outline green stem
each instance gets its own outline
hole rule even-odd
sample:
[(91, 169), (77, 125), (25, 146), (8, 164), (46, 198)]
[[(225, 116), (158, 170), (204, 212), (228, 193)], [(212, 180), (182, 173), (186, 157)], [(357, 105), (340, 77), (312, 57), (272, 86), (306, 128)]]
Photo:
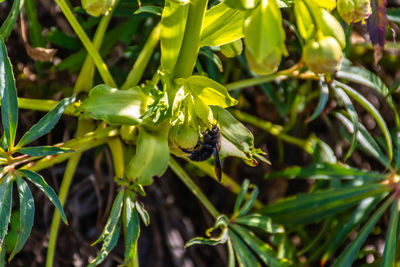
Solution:
[[(74, 175), (82, 154), (82, 152), (78, 152), (73, 155), (68, 161), (64, 174), (60, 188), (59, 193), (59, 199), (62, 206), (64, 206), (65, 201)], [(60, 213), (55, 209), (53, 216), (50, 232), (49, 241), (47, 252), (46, 261), (46, 267), (50, 267), (53, 266), (56, 244), (60, 222)], [(93, 129), (93, 122), (84, 120), (79, 120), (77, 128), (77, 137), (81, 136)]]
[(159, 23), (153, 30), (150, 35), (139, 55), (137, 59), (129, 73), (125, 82), (120, 89), (125, 90), (137, 85), (140, 81), (153, 52), (159, 41), (160, 37), (161, 24)]
[(191, 179), (188, 175), (181, 167), (173, 158), (170, 158), (169, 165), (170, 167), (173, 171), (179, 178), (189, 189), (203, 205), (216, 220), (218, 218), (220, 214), (213, 205), (203, 193), (200, 189)]
[[(23, 98), (19, 97), (18, 100), (18, 107), (22, 109), (27, 109), (31, 110), (47, 112), (53, 109), (59, 102), (60, 101), (50, 100), (35, 99)], [(67, 106), (63, 114), (71, 116), (78, 116), (78, 114), (74, 104), (70, 104), (72, 105)]]
[(175, 78), (185, 78), (189, 77), (192, 73), (195, 65), (198, 53), (200, 46), (200, 36), (204, 18), (207, 8), (208, 0), (192, 0), (189, 4), (189, 8), (187, 17), (187, 21), (185, 29), (184, 37), (178, 58), (174, 73), (175, 73)]
[(73, 29), (78, 36), (81, 41), (89, 54), (92, 58), (98, 70), (100, 75), (105, 83), (116, 88), (116, 84), (113, 79), (106, 65), (102, 59), (96, 48), (90, 40), (82, 28), (77, 20), (74, 16), (71, 10), (67, 4), (64, 0), (54, 0), (59, 6)]
[(286, 142), (297, 146), (301, 148), (310, 154), (313, 154), (314, 150), (310, 141), (298, 138), (288, 135), (283, 132), (283, 127), (279, 125), (275, 125), (268, 121), (263, 121), (256, 117), (246, 113), (239, 110), (231, 110), (231, 112), (234, 116), (240, 120), (251, 124), (281, 139)]

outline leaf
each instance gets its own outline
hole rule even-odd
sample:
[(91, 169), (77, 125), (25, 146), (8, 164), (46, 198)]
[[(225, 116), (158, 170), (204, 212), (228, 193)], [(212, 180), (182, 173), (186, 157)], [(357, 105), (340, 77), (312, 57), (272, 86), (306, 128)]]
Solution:
[(119, 237), (120, 232), (120, 228), (118, 224), (113, 230), (113, 231), (108, 234), (103, 240), (103, 244), (101, 249), (99, 253), (95, 259), (88, 265), (89, 267), (98, 265), (99, 264), (105, 260), (105, 259), (112, 250), (117, 244)]
[(57, 147), (51, 146), (37, 146), (35, 147), (24, 147), (16, 149), (17, 152), (31, 156), (43, 156), (54, 155), (71, 152), (75, 152), (72, 149), (68, 148)]
[[(186, 243), (184, 247), (188, 247), (194, 245), (206, 245), (215, 246), (221, 244), (225, 244), (228, 240), (229, 237), (228, 232), (228, 228), (229, 220), (227, 216), (225, 215), (220, 215), (216, 220), (213, 226), (210, 228), (206, 230), (206, 235), (210, 238), (197, 237), (193, 238)], [(218, 236), (212, 236), (212, 232), (218, 229), (219, 229), (219, 233)]]
[(388, 199), (382, 205), (372, 216), (368, 221), (362, 228), (355, 239), (351, 243), (336, 260), (331, 267), (350, 267), (356, 258), (361, 247), (371, 231), (382, 215), (386, 210), (391, 203), (393, 202), (394, 196), (393, 196)]
[(200, 47), (207, 46), (220, 46), (231, 42), (239, 39), (243, 37), (243, 24), (246, 12), (229, 8), (225, 3), (221, 3), (214, 6), (207, 11), (204, 20), (201, 32), (201, 36)]
[(142, 6), (134, 12), (135, 15), (143, 13), (148, 13), (153, 14), (159, 16), (163, 15), (162, 14), (163, 9), (161, 7), (155, 6)]
[(173, 75), (174, 69), (177, 61), (184, 36), (189, 5), (182, 5), (171, 0), (166, 0), (163, 10), (161, 21), (160, 43), (161, 49), (161, 69), (169, 74)]
[(22, 7), (21, 2), (21, 0), (14, 0), (13, 3), (12, 7), (6, 19), (3, 23), (0, 28), (0, 35), (3, 40), (7, 40), (10, 34), (11, 33), (16, 22), (17, 21), (20, 9)]
[(0, 88), (1, 106), (2, 126), (3, 126), (9, 150), (14, 146), (16, 132), (18, 120), (18, 111), (17, 94), (12, 68), (3, 39), (0, 36)]
[(129, 162), (126, 172), (127, 178), (134, 180), (143, 185), (149, 185), (153, 183), (152, 176), (161, 176), (166, 170), (168, 166), (169, 158), (168, 134), (169, 128), (165, 127), (158, 132), (149, 132), (145, 129), (142, 126), (139, 131), (136, 149), (136, 153)]
[(386, 179), (386, 176), (380, 173), (375, 172), (371, 171), (365, 171), (344, 165), (328, 163), (313, 163), (306, 167), (302, 167), (296, 166), (287, 168), (283, 171), (273, 172), (266, 175), (265, 178), (269, 179), (280, 178), (287, 178), (292, 179), (296, 178), (309, 179), (346, 179), (351, 180), (358, 179), (364, 181), (371, 181), (382, 180)]
[(375, 0), (371, 1), (372, 13), (367, 20), (367, 26), (371, 41), (374, 47), (374, 51), (375, 65), (376, 65), (382, 56), (383, 49), (385, 45), (386, 41), (385, 37), (386, 35), (386, 28), (388, 24), (388, 19), (386, 13), (386, 8), (387, 0)]
[(128, 90), (119, 90), (103, 84), (95, 87), (89, 92), (89, 97), (84, 100), (80, 108), (81, 112), (83, 112), (84, 117), (89, 117), (98, 120), (103, 120), (110, 124), (117, 125), (127, 124), (128, 125), (136, 125), (141, 123), (140, 117), (142, 115), (140, 111), (143, 96), (138, 87)]
[(242, 184), (242, 186), (238, 195), (237, 196), (234, 206), (233, 211), (234, 213), (238, 212), (244, 200), (246, 194), (248, 190), (250, 183), (248, 179), (245, 179)]
[(233, 247), (231, 240), (229, 240), (227, 241), (228, 251), (228, 267), (235, 267), (235, 255)]
[(243, 205), (240, 209), (237, 216), (239, 217), (245, 215), (250, 211), (254, 204), (257, 198), (259, 191), (258, 186), (257, 186), (253, 184), (248, 187), (253, 189), (253, 190)]
[(127, 263), (134, 260), (135, 257), (137, 257), (137, 244), (140, 233), (140, 225), (139, 216), (135, 208), (134, 200), (129, 193), (125, 200), (124, 210), (125, 222), (125, 227), (124, 232), (126, 233), (125, 246), (125, 253), (124, 255), (125, 259), (125, 263)]
[(9, 261), (22, 249), (28, 238), (31, 232), (32, 226), (33, 226), (35, 209), (34, 204), (34, 200), (31, 191), (26, 183), (21, 177), (17, 176), (16, 179), (18, 187), (19, 198), (20, 202), (20, 218), (19, 222), (20, 222), (17, 240), (14, 248), (9, 258)]
[(266, 265), (273, 267), (292, 266), (290, 262), (284, 259), (278, 259), (277, 253), (273, 250), (271, 246), (261, 240), (243, 227), (232, 223), (231, 227), (244, 241), (260, 258)]
[(138, 201), (136, 201), (135, 204), (136, 209), (142, 220), (145, 225), (148, 226), (150, 223), (150, 217), (148, 213), (144, 207), (143, 204)]
[(7, 233), (11, 215), (12, 200), (13, 178), (11, 174), (7, 174), (0, 185), (0, 249), (2, 248), (3, 242)]
[(259, 210), (258, 213), (271, 217), (273, 221), (287, 225), (295, 225), (306, 224), (320, 221), (327, 216), (330, 216), (347, 209), (355, 205), (365, 198), (382, 195), (382, 194), (390, 189), (387, 185), (377, 184), (369, 184), (369, 185), (346, 187), (319, 191), (311, 193), (297, 195), (293, 197), (287, 198), (265, 207)]
[(390, 133), (388, 129), (385, 121), (382, 117), (378, 110), (366, 99), (360, 94), (352, 88), (348, 86), (337, 81), (334, 82), (340, 87), (351, 97), (355, 100), (374, 117), (384, 136), (387, 146), (387, 150), (388, 158), (389, 162), (391, 162), (393, 155), (393, 147)]
[(274, 224), (271, 219), (271, 218), (258, 213), (252, 213), (254, 214), (250, 214), (236, 218), (233, 223), (235, 223), (251, 227), (257, 228), (265, 232), (273, 234), (282, 233), (284, 232), (284, 228), (280, 225)]
[(238, 262), (240, 267), (256, 267), (261, 266), (256, 258), (249, 249), (244, 243), (239, 236), (232, 231), (229, 231), (229, 236), (233, 246), (236, 256)]
[(390, 267), (395, 266), (396, 256), (396, 250), (398, 233), (399, 211), (399, 199), (395, 199), (392, 204), (389, 223), (387, 230), (385, 247), (384, 252), (382, 258), (382, 262), (381, 266), (384, 267)]
[(66, 107), (75, 101), (75, 95), (71, 96), (73, 97), (63, 99), (50, 111), (44, 116), (23, 135), (16, 147), (16, 148), (20, 148), (46, 134), (50, 132), (58, 122)]
[(23, 176), (29, 180), (44, 193), (53, 204), (56, 208), (60, 214), (60, 216), (64, 223), (67, 224), (67, 219), (64, 212), (61, 204), (57, 195), (54, 191), (46, 182), (40, 174), (24, 169), (20, 169), (19, 171), (22, 175)]
[(314, 113), (305, 121), (310, 122), (317, 118), (322, 112), (325, 107), (329, 97), (329, 89), (325, 81), (321, 79), (319, 82), (320, 91), (320, 95), (318, 104), (314, 112)]

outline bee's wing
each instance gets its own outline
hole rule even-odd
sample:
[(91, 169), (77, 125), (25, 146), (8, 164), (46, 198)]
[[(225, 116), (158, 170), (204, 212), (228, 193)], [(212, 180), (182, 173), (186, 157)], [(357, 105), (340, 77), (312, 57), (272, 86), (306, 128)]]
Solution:
[(217, 149), (215, 149), (214, 162), (215, 160), (215, 173), (218, 180), (219, 181), (221, 181), (222, 175), (222, 170), (219, 154)]

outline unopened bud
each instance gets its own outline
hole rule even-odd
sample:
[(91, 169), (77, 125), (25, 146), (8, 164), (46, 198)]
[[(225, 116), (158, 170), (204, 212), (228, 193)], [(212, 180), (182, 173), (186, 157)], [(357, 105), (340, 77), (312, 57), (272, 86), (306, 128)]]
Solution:
[(241, 54), (243, 49), (243, 46), (241, 38), (230, 43), (222, 45), (220, 48), (222, 54), (229, 58), (232, 58), (237, 56)]
[(370, 16), (371, 12), (371, 5), (370, 0), (338, 0), (337, 3), (337, 8), (340, 15), (347, 24), (358, 22), (358, 21), (366, 19)]
[(81, 3), (84, 10), (89, 14), (96, 17), (104, 14), (111, 10), (115, 3), (115, 0), (82, 0)]

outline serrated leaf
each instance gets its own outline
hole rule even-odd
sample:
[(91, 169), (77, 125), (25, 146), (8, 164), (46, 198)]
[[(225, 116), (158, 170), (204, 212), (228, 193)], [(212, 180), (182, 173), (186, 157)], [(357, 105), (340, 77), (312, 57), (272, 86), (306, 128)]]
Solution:
[(17, 93), (15, 85), (15, 82), (9, 57), (8, 58), (7, 50), (3, 38), (0, 37), (0, 86), (1, 108), (2, 124), (9, 149), (11, 149), (14, 145), (15, 138), (18, 121), (18, 112)]
[(19, 198), (20, 204), (20, 218), (19, 222), (20, 222), (18, 235), (16, 243), (14, 248), (9, 258), (9, 261), (22, 249), (28, 238), (30, 236), (31, 230), (33, 226), (35, 209), (34, 204), (34, 200), (31, 192), (27, 184), (21, 177), (17, 176), (16, 179), (18, 187)]
[(12, 200), (13, 178), (10, 174), (7, 174), (0, 185), (0, 248), (2, 248), (3, 242), (7, 233), (11, 215)]
[[(105, 239), (108, 238), (107, 240), (110, 241), (110, 236), (112, 236), (116, 229), (119, 222), (123, 204), (125, 190), (120, 190), (114, 200), (114, 202), (109, 216), (102, 232), (100, 236), (92, 245), (92, 246), (102, 241), (106, 243)], [(103, 246), (104, 248), (104, 243)]]
[(322, 112), (325, 107), (329, 97), (329, 88), (326, 83), (322, 78), (319, 82), (320, 94), (319, 101), (315, 110), (311, 116), (307, 119), (307, 122), (310, 122), (317, 118)]
[(379, 208), (372, 216), (362, 228), (355, 239), (351, 243), (336, 260), (331, 267), (350, 267), (356, 258), (361, 247), (371, 231), (380, 218), (392, 202), (394, 198), (393, 195), (383, 203)]
[(384, 267), (390, 267), (395, 266), (396, 258), (396, 251), (398, 234), (399, 212), (400, 212), (399, 207), (399, 199), (395, 199), (392, 204), (392, 206), (390, 212), (390, 217), (389, 224), (387, 230), (386, 237), (386, 241), (384, 251), (382, 258), (382, 262), (381, 266)]
[(89, 97), (84, 100), (80, 108), (83, 113), (84, 117), (89, 117), (98, 120), (103, 120), (112, 125), (121, 125), (125, 124), (130, 125), (136, 125), (140, 123), (142, 114), (140, 113), (143, 94), (141, 92), (139, 88), (135, 88), (128, 90), (120, 90), (103, 84), (95, 87), (89, 92)]
[(127, 178), (132, 179), (143, 185), (149, 185), (153, 183), (152, 176), (161, 176), (166, 170), (168, 166), (169, 158), (168, 134), (169, 128), (164, 126), (164, 129), (159, 130), (159, 132), (149, 132), (143, 128), (139, 128), (139, 133), (136, 148), (136, 153), (129, 162), (126, 172)]
[(17, 152), (31, 156), (43, 156), (54, 155), (71, 152), (75, 152), (72, 149), (68, 148), (57, 147), (51, 146), (39, 146), (35, 147), (24, 147), (16, 149), (16, 153)]
[(260, 264), (256, 258), (245, 244), (241, 239), (235, 232), (231, 231), (229, 231), (229, 236), (233, 246), (236, 256), (236, 258), (238, 262), (240, 267), (256, 267), (260, 266)]
[(283, 226), (273, 223), (271, 218), (258, 213), (252, 213), (254, 214), (250, 214), (243, 216), (234, 219), (234, 223), (243, 225), (251, 227), (257, 228), (265, 232), (273, 234), (281, 233), (285, 232)]
[(242, 186), (238, 195), (237, 196), (234, 206), (233, 211), (234, 213), (238, 212), (244, 200), (246, 194), (248, 190), (249, 184), (250, 186), (250, 181), (247, 179), (245, 179), (242, 184)]
[(30, 171), (31, 170), (20, 169), (19, 171), (22, 175), (22, 176), (26, 178), (30, 181), (39, 189), (44, 193), (53, 204), (60, 214), (60, 216), (64, 223), (67, 224), (67, 219), (62, 207), (62, 206), (57, 195), (53, 189), (48, 185), (42, 176), (37, 173)]
[(257, 212), (270, 217), (276, 222), (286, 225), (295, 225), (306, 224), (320, 221), (327, 216), (330, 216), (347, 209), (355, 205), (367, 197), (380, 196), (391, 189), (386, 185), (378, 184), (370, 184), (368, 185), (358, 186), (339, 188), (324, 190), (306, 194), (300, 194), (277, 202), (261, 209)]
[(71, 96), (73, 97), (63, 99), (50, 111), (44, 116), (23, 135), (16, 147), (20, 148), (31, 142), (48, 133), (52, 130), (59, 120), (65, 109), (69, 105), (75, 101), (75, 96)]
[(137, 256), (137, 244), (140, 233), (140, 225), (139, 216), (136, 209), (135, 210), (135, 205), (134, 200), (129, 193), (125, 200), (124, 210), (125, 222), (125, 231), (126, 235), (125, 246), (125, 251), (124, 255), (125, 259), (125, 263), (127, 263), (134, 260), (135, 256)]
[(103, 241), (103, 244), (101, 249), (99, 253), (95, 259), (87, 266), (89, 267), (96, 266), (105, 260), (105, 259), (112, 250), (117, 244), (119, 239), (120, 229), (119, 225), (117, 225), (113, 230), (113, 231), (106, 236), (105, 237), (102, 241)]
[(277, 253), (273, 250), (271, 246), (261, 240), (243, 227), (232, 223), (231, 227), (244, 241), (255, 253), (265, 264), (269, 266), (274, 267), (293, 266), (291, 265), (293, 264), (286, 260), (282, 259), (278, 259)]
[(243, 24), (246, 12), (233, 9), (229, 8), (226, 4), (222, 3), (214, 6), (208, 10), (205, 16), (203, 26), (202, 26), (200, 46), (218, 46), (229, 43), (233, 41), (237, 40), (243, 37)]

